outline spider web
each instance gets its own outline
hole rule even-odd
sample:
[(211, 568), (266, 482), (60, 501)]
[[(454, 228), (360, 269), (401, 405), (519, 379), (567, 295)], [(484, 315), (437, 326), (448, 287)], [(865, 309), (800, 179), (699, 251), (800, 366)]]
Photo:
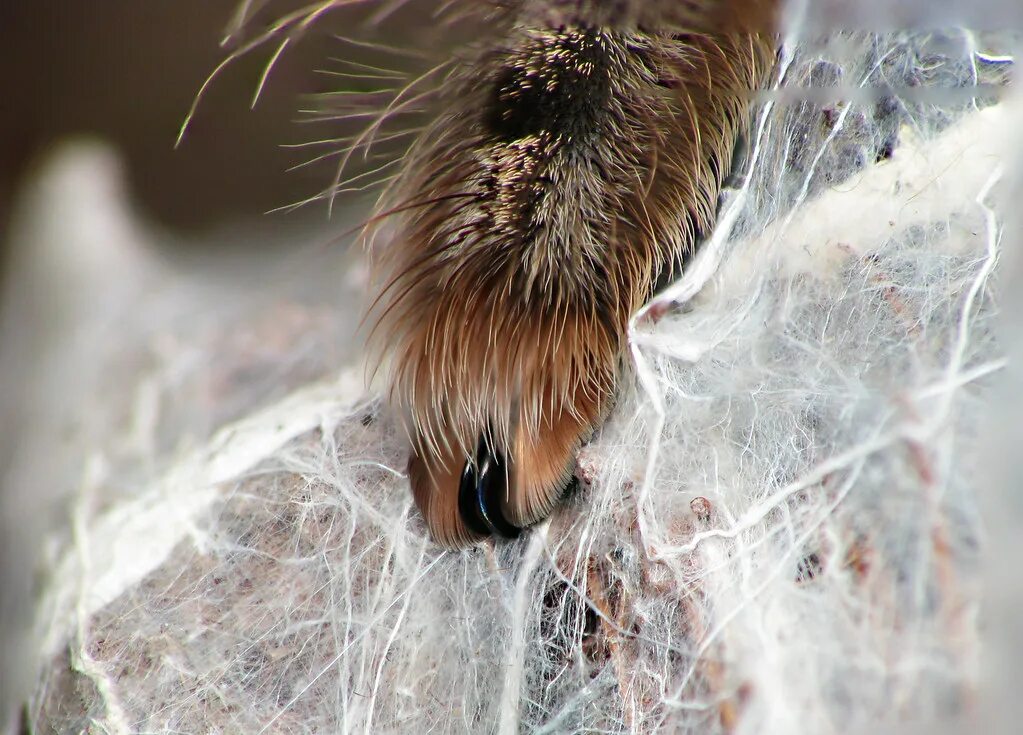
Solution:
[[(289, 369), (281, 381), (295, 392), (257, 402), (248, 382), (207, 392), (209, 372), (229, 355), (252, 363), (252, 345), (231, 349), (221, 338), (253, 318), (251, 304), (198, 330), (181, 328), (140, 374), (119, 375), (118, 386), (164, 386), (148, 421), (168, 438), (125, 454), (131, 436), (117, 420), (75, 446), (91, 459), (72, 495), (71, 533), (52, 542), (37, 628), (45, 663), (28, 710), (36, 731), (315, 733), (319, 732), (764, 733), (895, 730), (967, 717), (982, 690), (979, 617), (986, 550), (981, 513), (992, 388), (1008, 362), (995, 330), (1000, 288), (995, 288), (1009, 210), (1019, 106), (1005, 94), (1015, 37), (960, 29), (817, 35), (793, 13), (777, 78), (750, 132), (746, 170), (722, 196), (720, 223), (687, 273), (634, 317), (631, 338), (634, 372), (610, 421), (578, 458), (581, 487), (553, 516), (516, 542), (445, 554), (431, 544), (402, 477), (406, 445), (397, 424), (354, 370), (321, 382)], [(295, 364), (293, 342), (272, 340), (260, 363), (268, 375)], [(312, 350), (338, 335), (328, 316), (322, 324), (301, 323)], [(178, 434), (199, 437), (190, 447), (171, 441)]]

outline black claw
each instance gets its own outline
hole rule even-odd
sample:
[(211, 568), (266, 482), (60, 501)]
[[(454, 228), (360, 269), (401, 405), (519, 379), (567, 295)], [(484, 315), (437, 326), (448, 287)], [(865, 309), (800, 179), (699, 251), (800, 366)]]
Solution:
[(483, 536), (491, 535), (493, 532), (483, 513), (484, 502), (481, 494), (482, 488), (477, 480), (474, 464), (471, 460), (466, 462), (460, 481), (458, 502), (459, 512), (465, 525), (475, 534)]
[(495, 535), (513, 539), (520, 535), (521, 529), (507, 520), (502, 513), (501, 502), (507, 490), (507, 473), (504, 459), (500, 452), (493, 451), (487, 443), (485, 436), (480, 437), (475, 459), (467, 461), (460, 480), (458, 504), (463, 521), (469, 529), (480, 535)]

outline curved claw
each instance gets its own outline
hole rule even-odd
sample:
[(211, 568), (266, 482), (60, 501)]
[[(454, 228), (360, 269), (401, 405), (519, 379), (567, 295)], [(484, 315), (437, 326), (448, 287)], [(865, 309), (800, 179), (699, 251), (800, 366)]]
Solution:
[(470, 530), (481, 535), (494, 535), (512, 539), (519, 536), (522, 529), (507, 520), (502, 511), (502, 502), (507, 493), (508, 483), (508, 469), (503, 455), (489, 446), (485, 436), (480, 436), (475, 459), (466, 462), (459, 484), (458, 507), (463, 521)]

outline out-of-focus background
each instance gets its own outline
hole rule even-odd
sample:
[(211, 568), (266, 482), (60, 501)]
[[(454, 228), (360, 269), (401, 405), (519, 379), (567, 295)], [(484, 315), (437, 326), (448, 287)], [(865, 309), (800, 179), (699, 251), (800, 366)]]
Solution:
[(5, 263), (12, 203), (19, 185), (59, 141), (74, 136), (97, 137), (113, 145), (125, 160), (128, 188), (140, 212), (160, 225), (185, 235), (182, 240), (243, 221), (278, 227), (295, 217), (325, 217), (323, 210), (263, 217), (265, 212), (308, 196), (324, 186), (323, 169), (286, 172), (301, 156), (280, 146), (309, 138), (295, 121), (303, 94), (323, 91), (331, 81), (314, 73), (330, 52), (331, 39), (324, 34), (312, 37), (282, 57), (254, 110), (247, 109), (268, 55), (256, 54), (233, 65), (210, 87), (181, 147), (173, 148), (177, 132), (204, 79), (226, 55), (219, 42), (238, 5), (237, 0), (105, 0), (96, 3), (67, 0), (15, 0), (0, 3), (0, 69), (5, 70), (0, 112), (0, 249)]

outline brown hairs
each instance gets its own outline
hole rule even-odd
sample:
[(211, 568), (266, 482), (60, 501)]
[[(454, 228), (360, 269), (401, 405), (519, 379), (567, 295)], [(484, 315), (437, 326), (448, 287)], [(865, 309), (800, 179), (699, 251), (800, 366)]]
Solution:
[(649, 298), (656, 282), (679, 267), (700, 236), (712, 227), (718, 195), (739, 135), (747, 126), (753, 95), (764, 83), (775, 57), (773, 1), (522, 0), (504, 5), (510, 20), (506, 35), (448, 73), (440, 93), (444, 107), (407, 152), (401, 173), (379, 203), (388, 232), (376, 263), (375, 339), (389, 357), (391, 396), (405, 417), (413, 445), (408, 469), (414, 496), (437, 542), (455, 548), (492, 534), (510, 535), (548, 515), (571, 478), (575, 453), (611, 411), (623, 370), (629, 316)]

